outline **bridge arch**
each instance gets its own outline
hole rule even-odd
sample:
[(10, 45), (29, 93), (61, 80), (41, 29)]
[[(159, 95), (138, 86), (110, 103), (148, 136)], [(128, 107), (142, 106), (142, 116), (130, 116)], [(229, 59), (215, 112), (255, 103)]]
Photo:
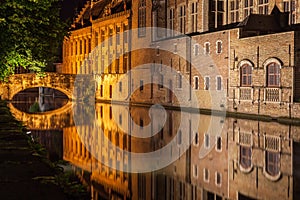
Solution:
[(12, 100), (15, 95), (20, 92), (26, 89), (38, 87), (43, 87), (52, 88), (62, 92), (63, 93), (70, 99), (74, 98), (73, 97), (74, 82), (75, 82), (76, 75), (67, 74), (47, 73), (46, 73), (44, 77), (40, 77), (35, 74), (31, 73), (33, 74), (17, 74), (10, 77), (8, 82), (7, 85), (7, 98), (8, 100)]

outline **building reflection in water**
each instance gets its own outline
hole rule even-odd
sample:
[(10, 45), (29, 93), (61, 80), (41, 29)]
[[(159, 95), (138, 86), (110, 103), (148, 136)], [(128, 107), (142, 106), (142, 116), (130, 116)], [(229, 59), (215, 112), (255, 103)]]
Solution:
[[(275, 123), (241, 119), (227, 118), (216, 116), (200, 115), (199, 128), (194, 121), (196, 114), (169, 110), (165, 111), (167, 116), (155, 119), (152, 124), (149, 115), (149, 109), (144, 107), (130, 107), (115, 105), (113, 110), (110, 104), (100, 104), (96, 103), (96, 119), (97, 125), (103, 129), (103, 135), (95, 131), (95, 126), (89, 126), (90, 122), (84, 120), (75, 127), (72, 109), (67, 106), (59, 110), (42, 114), (26, 114), (11, 106), (11, 111), (19, 120), (30, 121), (29, 127), (37, 140), (48, 148), (49, 156), (52, 160), (63, 159), (70, 162), (81, 180), (88, 185), (92, 199), (296, 199), (300, 197), (299, 191), (300, 175), (300, 127)], [(157, 150), (174, 141), (178, 147), (185, 145), (184, 139), (187, 135), (192, 145), (174, 162), (162, 169), (147, 173), (127, 173), (133, 168), (129, 152), (149, 152)], [(141, 130), (140, 126), (146, 127), (150, 125), (157, 133), (151, 137), (140, 139), (126, 133)], [(216, 134), (216, 127), (219, 123), (222, 127), (221, 133)], [(170, 156), (174, 156), (177, 151), (174, 149), (166, 153)], [(183, 116), (185, 120), (182, 127), (179, 123)], [(112, 143), (113, 147), (108, 146), (108, 140)], [(111, 169), (102, 163), (113, 166)], [(145, 166), (150, 164), (145, 162)]]
[[(136, 127), (129, 119), (130, 115), (136, 125), (146, 126), (150, 121), (147, 108), (131, 107), (128, 115), (113, 115), (118, 117), (113, 118), (110, 104), (96, 104), (96, 111), (97, 121), (104, 130), (104, 134), (117, 148), (109, 148), (105, 138), (97, 138), (94, 134), (92, 140), (93, 127), (82, 125), (78, 127), (80, 135), (74, 126), (63, 129), (63, 158), (73, 164), (75, 170), (82, 179), (89, 183), (92, 199), (273, 199), (297, 199), (299, 195), (299, 186), (300, 176), (299, 172), (300, 162), (300, 147), (298, 131), (300, 127), (275, 123), (229, 118), (223, 119), (217, 116), (209, 116), (201, 115), (200, 126), (197, 130), (189, 127), (179, 130), (179, 121), (181, 113), (177, 111), (167, 111), (166, 122), (162, 130), (155, 135), (147, 139), (138, 139), (128, 135), (117, 124), (127, 124), (127, 130), (132, 130)], [(114, 168), (119, 168), (126, 171), (130, 164), (129, 154), (119, 149), (123, 149), (132, 152), (147, 152), (156, 150), (167, 144), (175, 137), (176, 134), (194, 135), (191, 146), (177, 161), (158, 171), (146, 173), (129, 173), (110, 168), (101, 163), (107, 162)], [(224, 124), (221, 134), (213, 133), (214, 129), (209, 127), (212, 121)], [(82, 141), (90, 140), (90, 146), (86, 148)], [(95, 155), (91, 154), (87, 149), (94, 148)], [(180, 136), (175, 141), (181, 146)], [(189, 117), (190, 125), (194, 117)], [(208, 153), (203, 154), (206, 148)]]

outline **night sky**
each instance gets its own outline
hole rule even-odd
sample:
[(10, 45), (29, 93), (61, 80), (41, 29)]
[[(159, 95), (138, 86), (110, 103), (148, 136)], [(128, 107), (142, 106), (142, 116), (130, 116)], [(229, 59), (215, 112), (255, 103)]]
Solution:
[(80, 12), (80, 8), (83, 7), (83, 6), (86, 1), (87, 0), (63, 0), (62, 5), (61, 14), (61, 18), (64, 20), (68, 19), (72, 19), (74, 17), (76, 8), (78, 8)]

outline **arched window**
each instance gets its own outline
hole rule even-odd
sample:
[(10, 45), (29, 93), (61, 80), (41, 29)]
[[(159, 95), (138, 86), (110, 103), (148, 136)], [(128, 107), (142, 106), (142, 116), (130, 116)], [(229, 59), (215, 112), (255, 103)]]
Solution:
[(264, 170), (266, 177), (274, 181), (279, 179), (280, 177), (281, 172), (280, 171), (280, 153), (281, 145), (280, 138), (276, 136), (267, 135), (266, 134), (264, 138), (265, 142), (265, 166)]
[(267, 151), (266, 152), (266, 171), (269, 175), (273, 176), (277, 176), (280, 172), (280, 159), (279, 152)]
[(251, 160), (252, 154), (252, 150), (250, 146), (246, 146), (242, 145), (240, 147), (240, 164), (243, 169), (247, 169), (251, 168), (252, 161)]
[(242, 65), (241, 68), (241, 86), (251, 86), (252, 84), (252, 66), (248, 63), (246, 63)]
[(267, 85), (270, 87), (279, 87), (280, 79), (280, 66), (279, 64), (275, 62), (272, 62), (267, 65)]

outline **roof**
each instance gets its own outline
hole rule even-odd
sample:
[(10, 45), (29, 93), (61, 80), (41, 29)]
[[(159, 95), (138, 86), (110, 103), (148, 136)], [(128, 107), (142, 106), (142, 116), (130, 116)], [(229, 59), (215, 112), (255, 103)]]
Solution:
[(131, 8), (131, 0), (117, 0), (113, 1), (109, 0), (99, 0), (97, 1), (87, 1), (86, 3), (74, 21), (72, 27), (76, 29), (76, 25), (80, 24), (82, 26), (90, 24), (91, 16), (93, 20), (113, 14), (118, 13)]
[(245, 30), (252, 31), (250, 30), (257, 31), (280, 31), (281, 29), (281, 27), (278, 21), (275, 16), (276, 15), (269, 15), (255, 14), (251, 14), (245, 18), (242, 22), (237, 25), (237, 27), (241, 27)]

